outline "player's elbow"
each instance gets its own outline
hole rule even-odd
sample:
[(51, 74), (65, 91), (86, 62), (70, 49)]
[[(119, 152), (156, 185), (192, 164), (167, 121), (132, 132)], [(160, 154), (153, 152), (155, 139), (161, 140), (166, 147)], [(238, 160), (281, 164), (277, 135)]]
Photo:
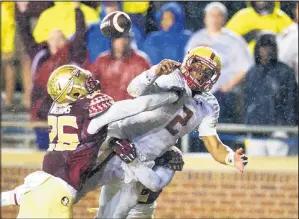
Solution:
[(127, 92), (130, 96), (135, 97), (141, 96), (140, 95), (139, 91), (138, 93), (138, 88), (132, 84), (132, 81), (127, 88)]

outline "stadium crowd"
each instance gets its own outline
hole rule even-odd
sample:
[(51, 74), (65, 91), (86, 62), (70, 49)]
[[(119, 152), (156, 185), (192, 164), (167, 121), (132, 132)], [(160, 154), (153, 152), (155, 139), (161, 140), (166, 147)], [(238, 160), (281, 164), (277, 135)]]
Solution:
[[(127, 93), (126, 89), (131, 80), (143, 71), (165, 59), (171, 59), (181, 62), (188, 51), (197, 46), (209, 46), (218, 52), (222, 61), (223, 69), (220, 78), (211, 91), (217, 98), (221, 107), (220, 123), (235, 123), (259, 125), (297, 125), (298, 48), (298, 3), (282, 2), (208, 2), (73, 2), (60, 2), (1, 2), (1, 46), (3, 69), (1, 77), (1, 84), (5, 89), (5, 93), (3, 111), (8, 112), (16, 112), (25, 111), (29, 113), (31, 121), (46, 121), (48, 112), (52, 102), (46, 90), (46, 83), (52, 71), (63, 64), (76, 64), (91, 71), (100, 82), (102, 91), (114, 98), (115, 101), (131, 98)], [(124, 11), (130, 15), (132, 22), (131, 32), (121, 37), (111, 40), (103, 36), (100, 30), (100, 22), (105, 15), (114, 11)], [(36, 128), (37, 144), (40, 150), (48, 149), (48, 129)], [(22, 91), (22, 105), (16, 105), (14, 101), (15, 90)], [(17, 79), (19, 71), (22, 79), (21, 85)], [(253, 155), (256, 150), (252, 149)]]

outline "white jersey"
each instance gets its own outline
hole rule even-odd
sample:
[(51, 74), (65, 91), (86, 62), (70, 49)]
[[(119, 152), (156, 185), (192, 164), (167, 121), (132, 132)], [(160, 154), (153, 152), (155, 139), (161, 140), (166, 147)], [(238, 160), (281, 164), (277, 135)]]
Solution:
[[(185, 89), (186, 91), (181, 99), (175, 104), (167, 104), (155, 110), (148, 112), (144, 112), (137, 115), (112, 124), (109, 128), (110, 133), (122, 130), (127, 138), (131, 140), (135, 144), (136, 148), (144, 157), (143, 161), (146, 160), (153, 160), (160, 156), (176, 143), (178, 139), (196, 129), (199, 131), (199, 136), (203, 136), (216, 135), (216, 125), (219, 115), (219, 104), (215, 97), (210, 92), (198, 94), (192, 97), (192, 92), (187, 86), (184, 79), (180, 74), (179, 69), (168, 75), (160, 76), (155, 82), (154, 67), (149, 70), (144, 72), (133, 80), (129, 86), (128, 91), (131, 95), (135, 96), (141, 93), (151, 93), (171, 88), (173, 86), (177, 86)], [(147, 82), (151, 79), (151, 83)]]

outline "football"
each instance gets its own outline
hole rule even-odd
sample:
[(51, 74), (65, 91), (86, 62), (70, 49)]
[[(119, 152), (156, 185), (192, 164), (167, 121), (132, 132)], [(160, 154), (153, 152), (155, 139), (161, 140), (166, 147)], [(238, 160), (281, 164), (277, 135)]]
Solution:
[(109, 38), (117, 38), (121, 36), (121, 35), (130, 31), (131, 27), (131, 20), (128, 14), (125, 13), (120, 11), (116, 11), (116, 12), (109, 13), (109, 14), (105, 16), (103, 20), (101, 21), (100, 28), (103, 35)]

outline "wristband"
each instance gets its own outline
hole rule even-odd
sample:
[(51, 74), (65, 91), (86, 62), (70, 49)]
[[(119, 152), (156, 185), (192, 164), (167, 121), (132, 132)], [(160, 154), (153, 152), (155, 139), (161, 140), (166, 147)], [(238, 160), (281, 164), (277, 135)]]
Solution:
[(230, 166), (234, 167), (234, 152), (232, 151), (228, 153), (225, 159), (225, 163)]
[(152, 68), (147, 71), (145, 76), (146, 80), (147, 85), (148, 84), (151, 84), (160, 76), (155, 74), (155, 73), (157, 66), (153, 66)]

